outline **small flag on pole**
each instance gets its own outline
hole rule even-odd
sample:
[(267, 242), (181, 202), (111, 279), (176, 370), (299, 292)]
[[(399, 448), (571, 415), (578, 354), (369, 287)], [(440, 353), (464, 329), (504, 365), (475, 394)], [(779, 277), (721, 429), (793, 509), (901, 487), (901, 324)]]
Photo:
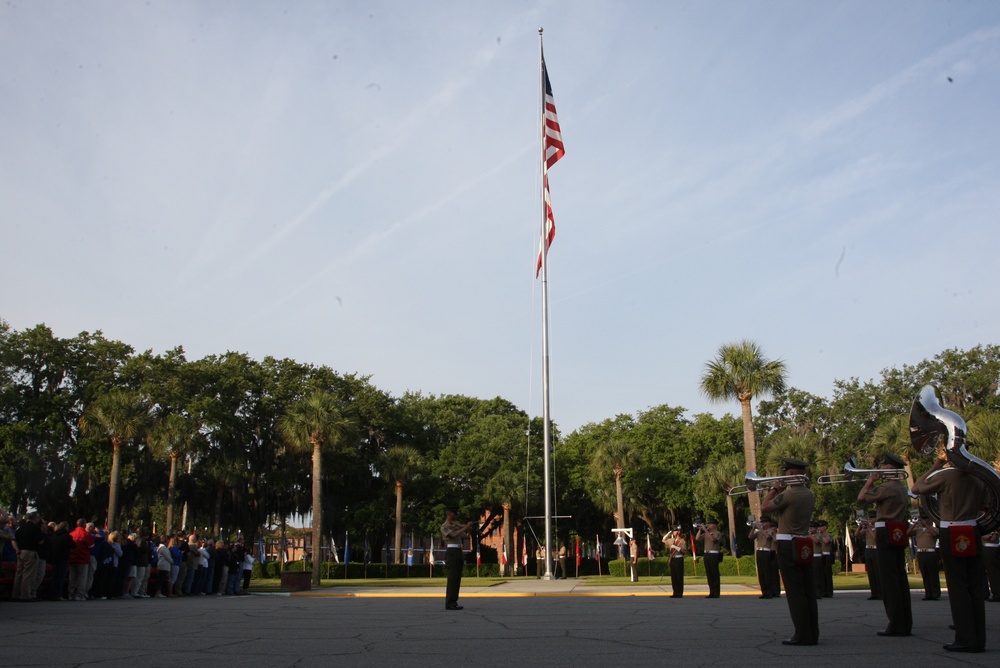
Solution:
[(544, 91), (544, 97), (542, 117), (543, 194), (545, 213), (545, 231), (536, 265), (536, 279), (541, 269), (542, 263), (542, 254), (547, 252), (555, 236), (555, 227), (550, 198), (547, 171), (562, 158), (565, 152), (551, 86), (543, 55), (541, 63)]
[(340, 559), (337, 550), (333, 537), (331, 535), (330, 544), (330, 548), (333, 561), (338, 564), (340, 563)]
[(596, 541), (595, 560), (600, 561), (602, 554), (602, 549), (600, 540), (598, 535)]
[(652, 547), (650, 535), (647, 532), (647, 559), (651, 562), (654, 558), (654, 552)]
[(576, 565), (578, 569), (581, 564), (581, 550), (580, 537), (576, 535), (575, 548)]
[(349, 538), (347, 533), (345, 531), (344, 563), (346, 564), (350, 562), (350, 557)]

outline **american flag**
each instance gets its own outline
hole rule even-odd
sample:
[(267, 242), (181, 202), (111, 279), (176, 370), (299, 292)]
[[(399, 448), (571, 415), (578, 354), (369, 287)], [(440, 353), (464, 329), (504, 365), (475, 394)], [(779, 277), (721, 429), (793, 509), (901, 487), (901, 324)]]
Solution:
[(544, 86), (544, 108), (542, 120), (543, 184), (543, 192), (545, 211), (545, 231), (544, 248), (540, 249), (536, 265), (536, 279), (540, 271), (542, 264), (542, 254), (547, 251), (555, 237), (555, 227), (550, 198), (547, 172), (558, 160), (562, 158), (565, 152), (551, 86), (544, 60), (543, 55), (541, 64)]

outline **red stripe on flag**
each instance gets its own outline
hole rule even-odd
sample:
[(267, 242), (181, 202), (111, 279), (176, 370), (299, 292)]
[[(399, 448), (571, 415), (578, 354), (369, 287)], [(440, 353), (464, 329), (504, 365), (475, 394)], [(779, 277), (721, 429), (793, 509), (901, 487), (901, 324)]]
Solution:
[(544, 248), (540, 248), (536, 265), (536, 279), (540, 271), (542, 264), (542, 254), (547, 252), (555, 237), (555, 227), (550, 198), (547, 174), (547, 170), (564, 156), (565, 151), (550, 82), (543, 56), (542, 61), (542, 71), (545, 91), (544, 96), (544, 109), (542, 121), (543, 152), (543, 187), (545, 211), (545, 231)]

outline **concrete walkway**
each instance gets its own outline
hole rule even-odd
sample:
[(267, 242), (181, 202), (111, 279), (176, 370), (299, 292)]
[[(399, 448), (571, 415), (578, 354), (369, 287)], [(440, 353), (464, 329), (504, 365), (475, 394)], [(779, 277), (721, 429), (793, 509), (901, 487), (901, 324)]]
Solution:
[(950, 654), (941, 647), (953, 639), (948, 601), (920, 601), (921, 593), (913, 592), (914, 635), (907, 638), (877, 638), (875, 634), (887, 624), (882, 603), (867, 600), (867, 592), (842, 592), (819, 602), (821, 629), (819, 646), (791, 648), (780, 643), (793, 632), (787, 605), (783, 599), (758, 600), (756, 592), (740, 586), (726, 586), (720, 599), (706, 599), (704, 587), (688, 586), (683, 599), (670, 599), (668, 586), (594, 587), (575, 581), (522, 581), (462, 589), (462, 611), (444, 611), (444, 588), (335, 588), (298, 594), (107, 601), (23, 603), (0, 602), (0, 665), (11, 668), (24, 666), (69, 667), (248, 666), (303, 668), (337, 666), (508, 666), (681, 665), (685, 668), (738, 665), (827, 667), (892, 665), (995, 666), (1000, 648), (1000, 605), (987, 604), (988, 651), (983, 654)]

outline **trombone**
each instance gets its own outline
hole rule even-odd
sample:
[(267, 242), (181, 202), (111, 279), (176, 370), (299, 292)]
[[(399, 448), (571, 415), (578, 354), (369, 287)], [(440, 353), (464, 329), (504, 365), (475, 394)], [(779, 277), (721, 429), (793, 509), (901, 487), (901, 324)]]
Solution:
[(779, 485), (805, 485), (809, 483), (809, 479), (807, 475), (803, 474), (765, 477), (758, 477), (755, 471), (749, 471), (745, 477), (745, 484), (731, 488), (728, 494), (730, 496), (735, 496), (747, 494), (757, 491), (767, 491)]
[(908, 473), (903, 469), (861, 469), (857, 467), (855, 458), (851, 457), (844, 467), (844, 473), (838, 474), (822, 475), (817, 478), (817, 484), (824, 485), (843, 484), (857, 482), (864, 482), (868, 476), (875, 474), (878, 480), (904, 480), (908, 478)]

